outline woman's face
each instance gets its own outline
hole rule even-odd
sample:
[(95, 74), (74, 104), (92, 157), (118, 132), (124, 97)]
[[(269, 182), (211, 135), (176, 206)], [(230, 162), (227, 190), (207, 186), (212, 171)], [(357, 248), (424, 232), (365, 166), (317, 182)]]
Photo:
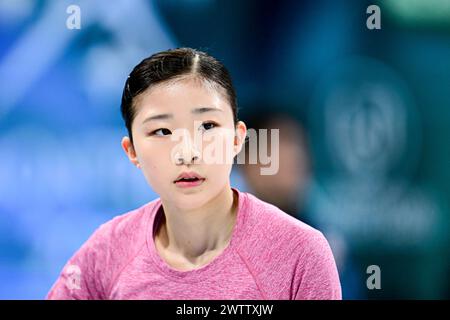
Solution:
[[(241, 150), (246, 133), (245, 123), (241, 122), (234, 126), (232, 109), (225, 96), (216, 88), (198, 80), (188, 78), (174, 82), (165, 83), (152, 87), (135, 98), (134, 105), (136, 109), (136, 115), (132, 125), (133, 146), (128, 137), (123, 138), (122, 145), (130, 159), (137, 167), (141, 168), (148, 183), (163, 201), (168, 201), (174, 206), (187, 210), (201, 207), (216, 196), (228, 185), (234, 156)], [(198, 186), (182, 187), (179, 183), (175, 183), (179, 175), (184, 172), (195, 173), (206, 179)]]

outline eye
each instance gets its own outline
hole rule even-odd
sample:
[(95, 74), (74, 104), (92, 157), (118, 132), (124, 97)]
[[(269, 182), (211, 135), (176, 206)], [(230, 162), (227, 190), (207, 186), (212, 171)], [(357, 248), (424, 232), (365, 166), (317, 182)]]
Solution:
[(172, 133), (171, 132), (169, 129), (163, 128), (159, 128), (161, 129), (158, 129), (150, 133), (150, 135), (160, 136), (164, 136)]
[(219, 126), (216, 123), (212, 122), (206, 122), (201, 125), (206, 129), (204, 130), (208, 130), (213, 129), (213, 128)]

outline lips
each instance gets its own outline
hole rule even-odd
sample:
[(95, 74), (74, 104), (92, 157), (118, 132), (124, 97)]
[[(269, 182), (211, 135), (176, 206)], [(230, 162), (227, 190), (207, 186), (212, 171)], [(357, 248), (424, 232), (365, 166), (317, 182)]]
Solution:
[(202, 177), (202, 176), (194, 172), (184, 172), (178, 176), (174, 182), (174, 183), (181, 182), (194, 182), (204, 180), (206, 179)]

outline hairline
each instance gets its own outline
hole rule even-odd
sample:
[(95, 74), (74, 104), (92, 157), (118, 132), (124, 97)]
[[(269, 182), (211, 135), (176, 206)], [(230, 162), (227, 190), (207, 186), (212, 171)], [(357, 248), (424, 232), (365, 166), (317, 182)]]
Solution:
[(229, 106), (233, 110), (232, 104), (225, 88), (215, 81), (208, 79), (197, 73), (185, 73), (187, 74), (178, 75), (172, 78), (164, 80), (150, 86), (132, 98), (131, 107), (135, 117), (137, 113), (136, 104), (140, 102), (144, 95), (150, 94), (154, 89), (168, 87), (177, 83), (192, 80), (197, 84), (202, 86), (209, 90), (214, 90), (218, 92), (227, 102)]

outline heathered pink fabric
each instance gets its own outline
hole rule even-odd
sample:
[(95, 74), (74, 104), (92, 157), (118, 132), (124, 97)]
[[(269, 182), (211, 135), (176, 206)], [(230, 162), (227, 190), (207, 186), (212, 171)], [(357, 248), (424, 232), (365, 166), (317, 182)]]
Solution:
[[(335, 262), (328, 243), (322, 233), (285, 213), (276, 207), (261, 200), (251, 194), (232, 188), (239, 196), (239, 209), (231, 240), (225, 250), (207, 265), (190, 271), (180, 271), (172, 268), (160, 257), (155, 248), (153, 234), (162, 212), (159, 198), (135, 210), (119, 216), (100, 226), (68, 262), (48, 294), (46, 299), (247, 299), (281, 300), (296, 299), (341, 299), (341, 287)], [(73, 270), (79, 267), (79, 287), (73, 285)]]

